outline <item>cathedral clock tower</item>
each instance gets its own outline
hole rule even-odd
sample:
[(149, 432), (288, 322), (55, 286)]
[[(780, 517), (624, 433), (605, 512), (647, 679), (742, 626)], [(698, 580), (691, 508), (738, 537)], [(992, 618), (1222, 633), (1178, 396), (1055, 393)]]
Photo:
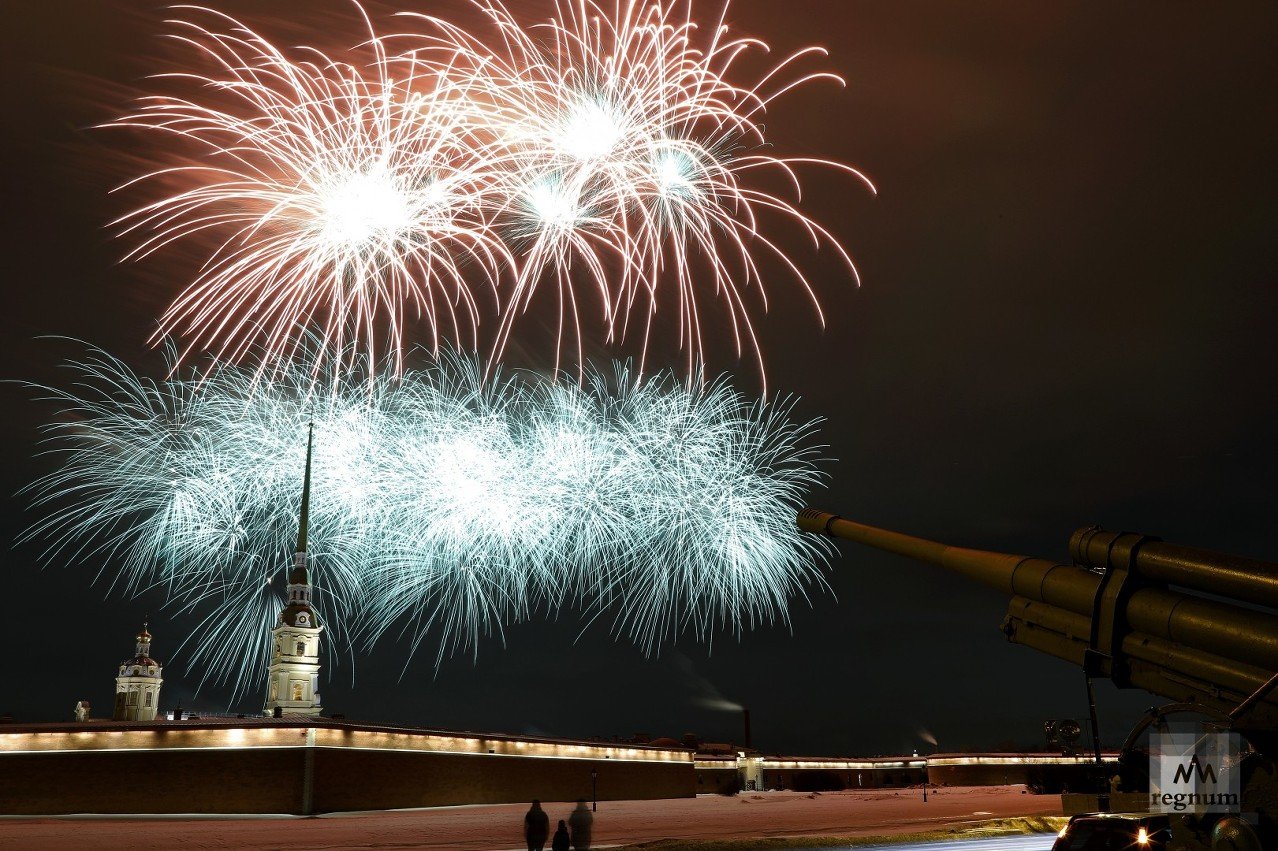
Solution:
[(307, 541), (313, 434), (313, 424), (309, 432), (297, 544), (292, 568), (288, 575), (287, 599), (272, 633), (272, 646), (267, 695), (264, 709), (266, 714), (318, 716), (322, 710), (318, 690), (319, 646), (322, 630), (312, 605), (312, 590), (309, 580)]

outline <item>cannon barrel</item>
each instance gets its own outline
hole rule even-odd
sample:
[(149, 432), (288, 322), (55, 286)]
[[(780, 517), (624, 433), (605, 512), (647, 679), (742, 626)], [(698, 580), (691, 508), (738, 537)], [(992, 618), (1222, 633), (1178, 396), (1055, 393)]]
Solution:
[[(1152, 538), (1145, 538), (1135, 553), (1135, 570), (1142, 577), (1198, 591), (1278, 608), (1278, 565), (1257, 560), (1168, 543)], [(1106, 533), (1094, 526), (1078, 530), (1071, 538), (1070, 551), (1076, 563), (1103, 569), (1109, 565), (1110, 554), (1108, 545), (1113, 533)]]
[(1050, 560), (952, 546), (851, 521), (826, 512), (806, 508), (798, 515), (799, 528), (852, 541), (941, 567), (1011, 597), (1003, 629), (1009, 640), (1086, 667), (1090, 673), (1111, 678), (1121, 687), (1136, 687), (1181, 702), (1197, 702), (1217, 712), (1231, 713), (1255, 694), (1247, 709), (1247, 724), (1278, 724), (1278, 697), (1264, 690), (1278, 665), (1278, 569), (1277, 565), (1163, 542), (1154, 538), (1087, 527), (1076, 532), (1069, 543), (1074, 564), (1060, 564)]

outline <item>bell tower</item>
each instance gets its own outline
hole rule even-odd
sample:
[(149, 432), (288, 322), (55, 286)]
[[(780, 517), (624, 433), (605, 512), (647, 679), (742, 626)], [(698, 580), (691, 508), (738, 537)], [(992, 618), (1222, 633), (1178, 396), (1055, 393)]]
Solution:
[(299, 532), (292, 567), (288, 575), (287, 600), (272, 631), (272, 650), (269, 668), (267, 694), (264, 710), (267, 715), (319, 715), (321, 710), (320, 696), (318, 692), (319, 646), (322, 630), (312, 606), (312, 589), (310, 584), (307, 542), (313, 437), (313, 423), (309, 431), (299, 524)]
[(135, 656), (121, 663), (116, 680), (116, 693), (112, 719), (117, 720), (149, 722), (155, 720), (162, 681), (162, 664), (149, 656), (151, 637), (145, 621), (143, 627), (136, 637)]

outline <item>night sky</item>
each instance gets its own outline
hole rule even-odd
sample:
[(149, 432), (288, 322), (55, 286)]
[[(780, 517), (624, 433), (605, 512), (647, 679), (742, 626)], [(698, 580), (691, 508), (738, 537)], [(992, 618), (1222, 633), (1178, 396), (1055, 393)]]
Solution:
[[(855, 290), (829, 252), (800, 254), (828, 312), (824, 332), (796, 288), (778, 279), (770, 313), (760, 319), (772, 390), (799, 395), (802, 416), (824, 417), (831, 483), (811, 503), (859, 520), (966, 546), (1061, 558), (1074, 528), (1092, 523), (1278, 561), (1272, 526), (1278, 370), (1278, 167), (1278, 9), (1271, 5), (945, 3), (737, 0), (728, 22), (784, 51), (819, 42), (848, 87), (814, 86), (783, 100), (767, 119), (771, 136), (787, 151), (840, 159), (866, 170), (881, 190), (876, 198), (852, 182), (818, 175), (807, 186), (805, 209), (830, 226), (855, 256), (865, 285)], [(945, 749), (1040, 741), (1042, 719), (1086, 715), (1082, 673), (1064, 663), (1006, 643), (998, 630), (1007, 601), (926, 566), (849, 545), (831, 566), (832, 592), (793, 607), (793, 626), (718, 637), (711, 649), (685, 640), (656, 659), (570, 618), (520, 625), (482, 646), (478, 662), (457, 658), (432, 671), (433, 647), (404, 670), (407, 648), (389, 642), (333, 671), (323, 690), (325, 709), (359, 719), (569, 736), (698, 733), (715, 741), (739, 737), (740, 717), (704, 704), (715, 696), (751, 707), (756, 744), (770, 751), (815, 754), (883, 754), (923, 747), (929, 730)], [(157, 317), (180, 283), (159, 266), (118, 263), (126, 248), (103, 227), (128, 207), (107, 192), (129, 174), (132, 139), (88, 128), (110, 118), (168, 56), (160, 4), (30, 0), (6, 8), (2, 37), (4, 310), (0, 310), (0, 379), (60, 382), (57, 365), (81, 348), (39, 337), (58, 334), (98, 344), (158, 378), (162, 359), (145, 345)], [(18, 490), (51, 467), (38, 453), (39, 427), (51, 414), (26, 388), (0, 384), (4, 580), (0, 635), (13, 675), (0, 693), (0, 710), (25, 721), (69, 719), (79, 698), (109, 713), (114, 671), (148, 612), (156, 656), (167, 662), (186, 629), (160, 596), (105, 597), (112, 564), (38, 566), (38, 547), (9, 545), (32, 516)], [(337, 31), (352, 16), (340, 0), (214, 3), (269, 30), (294, 9), (284, 33)], [(224, 710), (227, 693), (194, 690), (199, 677), (178, 660), (166, 668), (163, 704)], [(1099, 689), (1104, 738), (1114, 745), (1153, 696)], [(523, 365), (544, 366), (534, 333), (511, 354)], [(757, 393), (759, 378), (744, 365), (738, 385)], [(445, 14), (458, 3), (403, 3)], [(260, 710), (257, 689), (237, 709)]]

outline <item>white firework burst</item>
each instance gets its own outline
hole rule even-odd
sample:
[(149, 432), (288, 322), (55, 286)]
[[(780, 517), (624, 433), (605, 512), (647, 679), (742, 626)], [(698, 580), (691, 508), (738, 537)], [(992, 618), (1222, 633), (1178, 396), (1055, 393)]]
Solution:
[(485, 286), (495, 294), (497, 277), (512, 261), (491, 225), (496, 187), (474, 135), (476, 101), (462, 76), (451, 73), (449, 48), (420, 47), (409, 57), (390, 53), (365, 16), (369, 39), (344, 62), (309, 47), (287, 53), (247, 26), (218, 12), (181, 6), (189, 18), (174, 22), (176, 39), (205, 58), (209, 72), (159, 75), (192, 94), (143, 97), (131, 114), (107, 125), (166, 135), (192, 154), (134, 180), (160, 195), (115, 223), (139, 241), (129, 257), (146, 257), (179, 240), (202, 236), (214, 242), (198, 273), (163, 314), (156, 337), (184, 336), (188, 352), (215, 351), (231, 361), (257, 352), (265, 365), (294, 355), (309, 337), (318, 336), (330, 353), (359, 350), (376, 357), (383, 342), (393, 357), (402, 358), (414, 323), (423, 318), (434, 345), (473, 336), (483, 308), (475, 291)]
[[(431, 347), (490, 348), (497, 363), (537, 292), (551, 287), (559, 304), (554, 345), (556, 369), (566, 359), (585, 377), (584, 335), (639, 344), (641, 373), (659, 317), (668, 316), (686, 356), (689, 381), (701, 370), (710, 313), (722, 314), (738, 354), (763, 362), (753, 316), (768, 305), (761, 264), (778, 264), (821, 316), (814, 289), (781, 229), (829, 252), (853, 281), (857, 270), (834, 235), (800, 208), (800, 171), (812, 166), (837, 170), (874, 189), (860, 171), (832, 160), (778, 155), (761, 119), (784, 93), (837, 75), (800, 68), (825, 50), (805, 47), (753, 73), (741, 57), (768, 52), (763, 41), (728, 34), (725, 2), (716, 17), (697, 18), (693, 0), (552, 0), (549, 17), (530, 25), (497, 0), (472, 0), (488, 38), (437, 17), (407, 13), (408, 31), (379, 37), (365, 14), (366, 42), (343, 53), (281, 49), (241, 22), (189, 6), (175, 36), (207, 60), (205, 73), (165, 74), (175, 92), (144, 99), (114, 126), (138, 128), (167, 143), (158, 152), (165, 166), (133, 182), (155, 197), (117, 223), (137, 244), (131, 256), (148, 256), (177, 241), (206, 238), (197, 273), (164, 313), (156, 337), (179, 336), (188, 354), (212, 351), (231, 361), (257, 354), (266, 373), (316, 334), (329, 352), (390, 353), (398, 369), (421, 318)], [(769, 191), (755, 178), (768, 171), (785, 190)]]

